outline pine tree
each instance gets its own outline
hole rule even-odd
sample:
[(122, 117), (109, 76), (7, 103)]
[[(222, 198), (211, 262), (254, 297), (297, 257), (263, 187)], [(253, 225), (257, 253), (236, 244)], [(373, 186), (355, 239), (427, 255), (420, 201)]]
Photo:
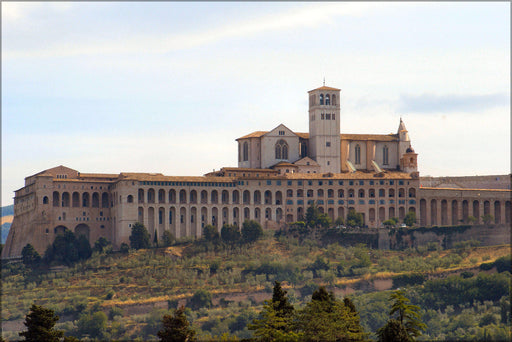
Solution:
[(41, 256), (39, 254), (31, 244), (27, 244), (23, 249), (22, 252), (22, 256), (23, 264), (28, 267), (36, 267), (40, 264), (41, 260)]
[(30, 307), (30, 313), (27, 315), (24, 323), (28, 330), (20, 333), (19, 334), (20, 336), (25, 337), (25, 341), (42, 342), (40, 341), (51, 342), (58, 342), (63, 335), (63, 331), (55, 330), (54, 327), (55, 323), (59, 320), (59, 316), (55, 315), (54, 311), (34, 304)]
[(144, 225), (138, 222), (132, 226), (131, 234), (129, 238), (130, 242), (130, 247), (134, 249), (145, 249), (150, 247), (150, 235), (148, 231)]
[(196, 332), (190, 328), (190, 325), (184, 312), (184, 307), (182, 306), (175, 311), (174, 315), (164, 315), (162, 322), (163, 322), (163, 328), (157, 334), (161, 342), (179, 342), (184, 341), (191, 342), (196, 341)]

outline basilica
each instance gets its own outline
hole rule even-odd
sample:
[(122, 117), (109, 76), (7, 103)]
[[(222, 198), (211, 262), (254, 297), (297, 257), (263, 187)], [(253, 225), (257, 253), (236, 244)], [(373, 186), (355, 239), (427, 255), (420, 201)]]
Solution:
[(238, 167), (225, 167), (200, 177), (167, 176), (160, 173), (138, 173), (122, 172), (118, 174), (84, 173), (61, 165), (25, 178), (25, 186), (14, 193), (14, 219), (2, 255), (3, 259), (19, 257), (24, 246), (30, 242), (41, 255), (57, 235), (69, 230), (86, 237), (93, 244), (99, 237), (106, 237), (117, 249), (123, 242), (128, 244), (132, 226), (137, 222), (144, 223), (153, 238), (160, 239), (164, 231), (168, 230), (177, 238), (188, 236), (199, 238), (205, 225), (210, 224), (220, 229), (224, 223), (239, 225), (245, 220), (257, 220), (267, 229), (279, 229), (294, 221), (302, 220), (308, 206), (315, 204), (332, 219), (345, 218), (351, 208), (363, 214), (365, 228), (382, 228), (385, 220), (396, 217), (402, 220), (408, 212), (414, 212), (420, 226), (451, 225), (467, 222), (471, 216), (479, 220), (484, 215), (492, 215), (494, 224), (511, 224), (510, 185), (497, 187), (487, 186), (483, 179), (461, 180), (455, 185), (438, 184), (434, 186), (424, 186), (418, 170), (417, 157), (404, 122), (400, 119), (396, 133), (382, 134), (349, 134), (341, 132), (340, 102), (341, 98), (340, 89), (324, 86), (308, 91), (309, 103), (308, 118), (309, 132), (294, 132), (282, 124), (268, 131), (256, 131), (236, 139), (238, 146)]

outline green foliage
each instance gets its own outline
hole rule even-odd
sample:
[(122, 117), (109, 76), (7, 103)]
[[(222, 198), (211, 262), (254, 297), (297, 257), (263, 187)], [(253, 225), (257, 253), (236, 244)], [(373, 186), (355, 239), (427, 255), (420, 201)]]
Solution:
[(298, 313), (297, 328), (303, 339), (307, 341), (329, 341), (352, 340), (364, 340), (366, 335), (360, 323), (359, 316), (353, 304), (346, 305), (343, 301), (337, 300), (332, 292), (327, 292), (324, 287), (320, 287), (313, 293), (311, 301)]
[(389, 313), (390, 317), (396, 313), (398, 314), (398, 322), (403, 325), (410, 339), (413, 340), (422, 334), (422, 331), (426, 329), (426, 325), (421, 321), (420, 308), (419, 306), (410, 304), (410, 300), (404, 295), (406, 293), (402, 290), (397, 290), (392, 292), (389, 299), (393, 302), (391, 310)]
[(357, 212), (353, 209), (351, 209), (347, 215), (347, 226), (352, 227), (362, 227), (364, 223), (364, 221), (362, 213), (359, 213)]
[(80, 316), (77, 325), (78, 329), (78, 333), (82, 336), (88, 336), (94, 338), (102, 339), (105, 333), (107, 321), (108, 320), (106, 314), (102, 311), (97, 311), (93, 313), (86, 312)]
[(162, 321), (163, 327), (157, 334), (161, 342), (191, 342), (196, 341), (196, 332), (191, 328), (186, 316), (184, 307), (180, 307), (175, 311), (174, 315), (164, 315)]
[(120, 252), (123, 254), (127, 254), (129, 253), (129, 249), (130, 249), (129, 245), (123, 242), (120, 246)]
[(29, 314), (27, 314), (24, 324), (28, 330), (18, 334), (26, 339), (23, 341), (38, 342), (42, 341), (57, 342), (63, 336), (63, 332), (54, 329), (55, 323), (59, 320), (59, 316), (55, 315), (54, 311), (34, 304), (30, 308)]
[(205, 240), (210, 242), (214, 242), (218, 240), (219, 238), (219, 234), (216, 227), (215, 227), (211, 225), (206, 225), (203, 229), (203, 233), (202, 235)]
[(22, 253), (22, 259), (23, 263), (25, 266), (34, 268), (39, 266), (41, 261), (41, 257), (39, 254), (31, 244), (28, 244), (23, 248)]
[(254, 335), (264, 341), (283, 341), (296, 340), (298, 334), (294, 333), (293, 319), (294, 317), (294, 307), (290, 304), (288, 299), (286, 296), (287, 292), (282, 289), (280, 282), (275, 281), (272, 299), (271, 301), (266, 301), (262, 311), (260, 313), (259, 317), (253, 320), (253, 323), (248, 326), (250, 330), (255, 330)]
[(330, 217), (326, 214), (321, 213), (316, 204), (311, 204), (306, 211), (306, 222), (305, 220), (306, 227), (311, 228), (327, 228), (331, 225), (331, 221)]
[(47, 264), (55, 263), (60, 264), (64, 264), (69, 266), (78, 261), (90, 258), (92, 251), (88, 240), (84, 235), (80, 235), (77, 239), (74, 233), (67, 229), (63, 234), (58, 234), (55, 239), (52, 245), (48, 246), (43, 259)]
[(241, 237), (240, 231), (239, 230), (237, 226), (235, 225), (224, 224), (222, 228), (221, 229), (221, 237), (223, 241), (227, 243), (232, 245), (240, 241)]
[(499, 273), (507, 271), (512, 274), (512, 255), (509, 254), (509, 255), (501, 257), (496, 260), (495, 259), (494, 265)]
[(263, 236), (263, 230), (261, 226), (257, 221), (251, 220), (245, 220), (243, 224), (242, 225), (241, 233), (242, 237), (242, 240), (246, 243), (252, 243), (256, 241), (261, 237)]
[(95, 243), (93, 249), (94, 252), (98, 252), (101, 253), (107, 250), (105, 249), (112, 244), (109, 241), (104, 237), (100, 237)]
[(426, 278), (425, 274), (421, 273), (404, 273), (406, 274), (402, 274), (396, 275), (392, 277), (393, 283), (393, 288), (397, 288), (414, 285), (421, 284), (426, 280)]
[(164, 247), (168, 247), (172, 245), (174, 243), (175, 239), (175, 238), (172, 233), (168, 230), (166, 230), (163, 232), (162, 239), (163, 245)]
[(416, 216), (415, 212), (411, 211), (409, 211), (404, 218), (404, 220), (403, 222), (409, 227), (413, 227), (416, 222)]
[(396, 218), (390, 218), (390, 219), (383, 221), (383, 225), (388, 228), (395, 227), (397, 225), (398, 221), (397, 222)]
[(413, 340), (409, 336), (407, 331), (403, 324), (401, 324), (398, 320), (394, 319), (390, 319), (382, 328), (378, 330), (377, 334), (379, 338), (379, 342), (409, 342)]
[(142, 249), (146, 249), (150, 247), (150, 235), (148, 231), (144, 225), (138, 222), (132, 226), (131, 234), (129, 238), (130, 242), (130, 247), (137, 250)]
[(490, 224), (494, 219), (493, 215), (489, 214), (486, 214), (482, 216), (482, 220), (484, 223), (485, 224)]
[(208, 308), (212, 306), (212, 298), (211, 293), (205, 290), (200, 289), (195, 292), (193, 296), (189, 299), (188, 306), (194, 310), (197, 310), (204, 307)]

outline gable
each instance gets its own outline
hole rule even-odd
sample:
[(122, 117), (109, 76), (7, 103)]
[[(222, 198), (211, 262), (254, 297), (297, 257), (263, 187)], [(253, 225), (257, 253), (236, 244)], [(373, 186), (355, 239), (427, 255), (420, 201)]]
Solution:
[(266, 137), (298, 137), (297, 135), (283, 124), (281, 124), (277, 126), (277, 127), (270, 131), (263, 135)]
[[(56, 167), (48, 169), (37, 174), (39, 176), (50, 176), (54, 178), (74, 178), (78, 177), (79, 173), (78, 171), (61, 165)], [(63, 176), (65, 175), (67, 177), (56, 177), (59, 176)]]
[(295, 165), (304, 166), (319, 166), (319, 164), (314, 160), (308, 157), (305, 157), (299, 160), (294, 163)]

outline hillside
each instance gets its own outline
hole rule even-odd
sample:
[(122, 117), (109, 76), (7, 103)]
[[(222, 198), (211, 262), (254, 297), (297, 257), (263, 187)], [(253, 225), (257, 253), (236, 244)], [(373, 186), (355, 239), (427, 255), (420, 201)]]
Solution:
[[(32, 302), (50, 307), (60, 315), (59, 327), (70, 334), (77, 331), (80, 319), (85, 320), (94, 312), (103, 311), (109, 318), (107, 325), (108, 338), (131, 340), (138, 337), (148, 340), (155, 339), (163, 314), (181, 304), (189, 306), (192, 296), (201, 291), (211, 297), (211, 306), (186, 312), (202, 338), (231, 334), (242, 338), (251, 336), (245, 325), (257, 316), (263, 301), (270, 298), (274, 280), (281, 280), (293, 304), (300, 308), (318, 285), (324, 285), (339, 298), (349, 294), (354, 300), (364, 325), (369, 332), (374, 332), (385, 320), (389, 310), (386, 291), (398, 287), (411, 286), (412, 301), (425, 306), (430, 304), (421, 302), (427, 284), (451, 276), (462, 279), (458, 274), (463, 273), (471, 281), (478, 279), (478, 284), (505, 283), (505, 287), (493, 286), (497, 299), (485, 292), (480, 298), (487, 298), (487, 306), (481, 308), (467, 295), (463, 296), (458, 309), (440, 303), (438, 308), (424, 311), (429, 324), (439, 321), (442, 314), (450, 323), (469, 310), (481, 310), (473, 313), (475, 319), (489, 313), (499, 312), (501, 293), (507, 289), (510, 273), (496, 274), (495, 269), (487, 270), (481, 268), (481, 263), (488, 263), (510, 254), (510, 245), (486, 247), (471, 247), (471, 243), (459, 244), (456, 249), (442, 250), (438, 246), (402, 251), (370, 250), (363, 246), (343, 247), (335, 243), (323, 247), (311, 239), (300, 244), (292, 238), (267, 236), (250, 246), (227, 247), (201, 243), (185, 242), (166, 248), (132, 251), (128, 254), (96, 254), (86, 262), (71, 267), (40, 274), (25, 275), (12, 265), (2, 271), (3, 287), (2, 325), (5, 337), (17, 336), (16, 332), (23, 329), (23, 318)], [(437, 338), (451, 329), (447, 323), (429, 331), (430, 337)], [(496, 325), (493, 331), (501, 331), (501, 325)], [(493, 324), (498, 324), (500, 320), (492, 318)]]

